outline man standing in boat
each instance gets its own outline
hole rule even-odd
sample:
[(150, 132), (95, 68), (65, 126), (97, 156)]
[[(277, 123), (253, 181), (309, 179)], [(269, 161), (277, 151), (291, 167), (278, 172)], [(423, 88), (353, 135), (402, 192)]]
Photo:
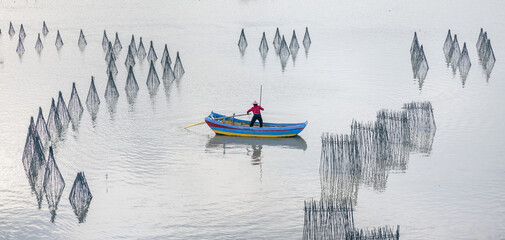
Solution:
[(257, 119), (258, 121), (259, 119), (260, 127), (264, 126), (263, 125), (263, 122), (261, 114), (261, 110), (264, 110), (261, 106), (260, 107), (256, 101), (253, 102), (253, 107), (248, 110), (247, 113), (248, 114), (251, 112), (253, 112), (254, 115), (253, 116), (250, 123), (250, 127), (252, 127)]

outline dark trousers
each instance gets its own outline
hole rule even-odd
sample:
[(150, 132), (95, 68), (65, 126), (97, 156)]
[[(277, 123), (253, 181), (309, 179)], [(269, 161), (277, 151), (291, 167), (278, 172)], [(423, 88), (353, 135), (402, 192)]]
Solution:
[(250, 127), (252, 127), (257, 119), (258, 121), (259, 119), (260, 127), (264, 126), (263, 125), (263, 121), (261, 115), (262, 114), (254, 114), (252, 118), (250, 123)]

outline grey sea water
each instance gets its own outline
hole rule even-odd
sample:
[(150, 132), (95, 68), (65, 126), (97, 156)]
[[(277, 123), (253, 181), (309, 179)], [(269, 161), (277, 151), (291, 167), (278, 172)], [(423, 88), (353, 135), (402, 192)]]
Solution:
[[(304, 200), (321, 198), (322, 186), (320, 173), (321, 135), (325, 132), (349, 134), (352, 120), (374, 121), (380, 109), (401, 109), (404, 103), (415, 101), (431, 101), (437, 128), (430, 153), (411, 153), (405, 170), (388, 172), (384, 187), (379, 189), (364, 185), (359, 185), (354, 214), (355, 225), (360, 228), (400, 224), (400, 237), (406, 239), (505, 239), (505, 115), (504, 100), (505, 82), (503, 14), (501, 1), (317, 1), (64, 1), (0, 1), (0, 238), (25, 239), (49, 238), (70, 239), (145, 238), (176, 239), (301, 239), (304, 231)], [(31, 115), (37, 119), (39, 105), (47, 122), (52, 97), (57, 101), (60, 90), (68, 105), (73, 82), (84, 106), (92, 75), (101, 101), (96, 117), (92, 117), (86, 107), (78, 125), (70, 123), (61, 140), (53, 145), (54, 158), (66, 184), (53, 221), (47, 200), (43, 199), (40, 209), (23, 167), (22, 156)], [(268, 122), (310, 122), (299, 138), (282, 140), (237, 139), (217, 136), (205, 125), (183, 130), (184, 126), (202, 121), (212, 111), (225, 114), (244, 113), (258, 96), (262, 84), (263, 119)], [(154, 49), (161, 57), (165, 44), (174, 63), (178, 51), (185, 72), (181, 79), (161, 83), (155, 92), (149, 90), (146, 83), (150, 66), (146, 59), (136, 61), (133, 70), (139, 89), (135, 97), (128, 97), (125, 88), (128, 70), (124, 65), (132, 33), (138, 45), (141, 37), (147, 54), (152, 40)], [(116, 54), (118, 74), (114, 78), (119, 94), (117, 102), (107, 102), (104, 96), (108, 78), (102, 40), (104, 28), (113, 44), (116, 31), (124, 47)], [(457, 36), (461, 48), (465, 42), (472, 65), (465, 80), (446, 61), (443, 48), (448, 29)], [(93, 196), (84, 222), (80, 223), (68, 199), (77, 172), (85, 172), (87, 184)], [(422, 46), (430, 68), (423, 82), (414, 79), (409, 49), (415, 32)], [(273, 41), (277, 26), (289, 45), (295, 29), (300, 47), (295, 57), (290, 55), (284, 67), (275, 51)], [(481, 27), (492, 42), (496, 62), (490, 74), (481, 66), (476, 46)], [(20, 57), (16, 51), (21, 23), (26, 34), (23, 43), (25, 51)], [(264, 31), (269, 48), (264, 58), (258, 50)], [(301, 43), (307, 26), (312, 42), (307, 52)], [(248, 45), (242, 53), (237, 45), (243, 28)], [(81, 28), (88, 44), (82, 49), (78, 45)], [(161, 81), (163, 68), (159, 60), (153, 63)], [(64, 44), (59, 51), (55, 45), (58, 29)], [(43, 47), (39, 54), (35, 47), (39, 32)], [(44, 20), (49, 31), (46, 36), (42, 30)], [(16, 33), (9, 36), (9, 21)]]

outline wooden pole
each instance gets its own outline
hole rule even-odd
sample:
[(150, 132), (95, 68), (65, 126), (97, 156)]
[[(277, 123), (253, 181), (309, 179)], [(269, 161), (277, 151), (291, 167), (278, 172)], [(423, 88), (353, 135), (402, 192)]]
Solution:
[(204, 122), (206, 121), (202, 122), (190, 125), (184, 127), (184, 129), (188, 129), (187, 128), (199, 125), (206, 123)]
[(261, 106), (262, 98), (262, 85), (260, 85), (260, 101), (259, 106)]
[[(249, 114), (237, 114), (239, 115), (228, 116), (217, 118), (213, 119), (215, 120), (222, 119), (230, 118), (238, 116), (242, 116), (247, 115)], [(182, 128), (186, 129), (190, 127), (196, 126), (206, 123), (205, 121), (202, 122), (190, 125), (184, 127)]]

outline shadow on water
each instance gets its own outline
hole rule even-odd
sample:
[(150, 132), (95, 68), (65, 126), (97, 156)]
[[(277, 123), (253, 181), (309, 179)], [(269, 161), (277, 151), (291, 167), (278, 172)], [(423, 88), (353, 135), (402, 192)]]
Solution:
[(222, 155), (229, 154), (245, 154), (251, 157), (251, 165), (257, 165), (261, 164), (262, 156), (262, 150), (264, 146), (288, 149), (297, 149), (305, 151), (307, 148), (307, 144), (303, 138), (299, 136), (288, 138), (257, 138), (239, 137), (216, 135), (209, 139), (206, 145), (206, 152), (213, 152), (222, 151)]
[(135, 92), (127, 94), (128, 110), (128, 112), (132, 113), (136, 111), (136, 103), (137, 93)]
[(150, 91), (149, 93), (149, 97), (151, 102), (151, 106), (154, 111), (156, 109), (157, 95), (158, 89), (157, 87), (154, 91)]
[(110, 119), (113, 120), (114, 120), (117, 108), (118, 99), (116, 98), (106, 98), (106, 100), (108, 111), (110, 115)]
[(129, 111), (135, 111), (135, 105), (138, 93), (135, 91), (131, 92), (127, 91), (126, 93), (127, 97), (127, 101), (129, 105)]
[(96, 121), (98, 114), (99, 109), (99, 105), (94, 105), (86, 104), (87, 109), (90, 115), (92, 121), (93, 127), (96, 127), (97, 121)]
[(266, 58), (268, 54), (267, 52), (263, 53), (260, 54), (262, 63), (262, 67), (265, 68), (266, 62)]
[(241, 59), (243, 60), (246, 52), (246, 51), (245, 47), (244, 49), (240, 49), (239, 47), (239, 51)]
[(165, 80), (163, 81), (164, 85), (164, 90), (166, 102), (168, 103), (170, 99), (170, 94), (171, 96), (170, 92), (172, 88), (172, 83), (173, 83), (176, 81), (174, 80), (170, 82), (169, 80)]

